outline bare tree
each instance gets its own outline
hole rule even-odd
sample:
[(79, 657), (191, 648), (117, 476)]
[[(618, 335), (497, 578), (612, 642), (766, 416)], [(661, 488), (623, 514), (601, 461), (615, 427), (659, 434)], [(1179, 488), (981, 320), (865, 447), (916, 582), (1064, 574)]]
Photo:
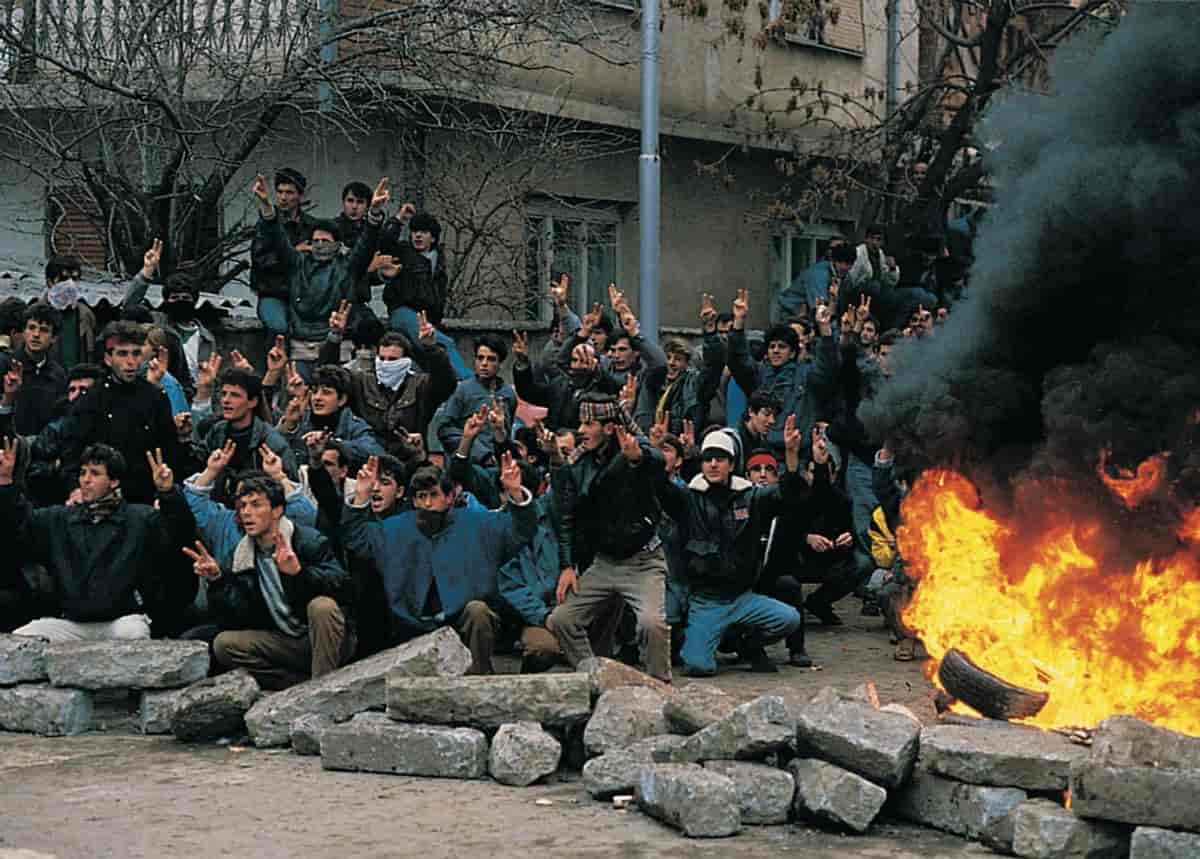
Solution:
[(141, 255), (153, 236), (165, 239), (164, 272), (187, 268), (216, 288), (246, 268), (243, 250), (251, 229), (244, 223), (221, 224), (232, 180), (268, 145), (286, 135), (341, 134), (349, 144), (374, 128), (429, 128), (512, 144), (522, 134), (541, 142), (547, 129), (517, 122), (503, 109), (478, 110), (497, 81), (518, 73), (553, 72), (554, 50), (568, 44), (622, 63), (628, 28), (610, 29), (583, 0), (129, 0), (0, 0), (0, 62), (9, 84), (0, 87), (0, 155), (46, 184), (52, 201), (89, 217), (104, 235), (108, 268), (124, 274), (139, 269)]

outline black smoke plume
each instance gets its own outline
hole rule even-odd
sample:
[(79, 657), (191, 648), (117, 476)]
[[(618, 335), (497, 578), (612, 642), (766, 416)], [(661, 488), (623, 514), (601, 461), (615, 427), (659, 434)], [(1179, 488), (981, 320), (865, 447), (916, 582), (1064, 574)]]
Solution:
[(997, 143), (988, 168), (996, 186), (995, 204), (979, 229), (969, 295), (933, 339), (899, 349), (896, 375), (859, 412), (875, 439), (886, 440), (915, 468), (947, 464), (964, 470), (983, 485), (1005, 485), (1015, 476), (1091, 481), (1103, 495), (1095, 470), (1100, 449), (1111, 448), (1113, 463), (1131, 469), (1150, 454), (1168, 450), (1173, 491), (1193, 505), (1200, 496), (1200, 164), (1200, 16), (1195, 3), (1138, 2), (1111, 35), (1083, 37), (1059, 50), (1052, 65), (1053, 92), (1012, 97), (987, 118), (981, 139)]

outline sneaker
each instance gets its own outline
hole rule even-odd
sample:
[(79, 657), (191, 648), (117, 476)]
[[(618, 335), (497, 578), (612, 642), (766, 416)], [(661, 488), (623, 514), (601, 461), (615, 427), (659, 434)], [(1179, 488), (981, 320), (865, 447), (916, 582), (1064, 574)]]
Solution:
[(829, 626), (842, 626), (843, 622), (830, 605), (815, 603), (810, 600), (806, 600), (804, 606), (806, 610), (823, 624)]
[(803, 651), (796, 651), (789, 654), (789, 664), (794, 667), (803, 668), (809, 668), (813, 666), (813, 661), (809, 655)]
[(778, 673), (778, 668), (769, 657), (764, 648), (760, 647), (745, 647), (742, 652), (746, 661), (749, 665), (750, 672), (755, 673)]

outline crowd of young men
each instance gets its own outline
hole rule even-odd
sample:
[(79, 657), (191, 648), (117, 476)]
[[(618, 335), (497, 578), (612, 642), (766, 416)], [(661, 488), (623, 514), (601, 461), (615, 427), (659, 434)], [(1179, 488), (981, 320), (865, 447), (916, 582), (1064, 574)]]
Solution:
[[(565, 275), (549, 287), (556, 315), (550, 342), (535, 356), (526, 334), (476, 337), (470, 365), (439, 326), (447, 309), (447, 263), (437, 220), (405, 203), (389, 218), (389, 182), (348, 184), (337, 219), (315, 220), (303, 208), (306, 179), (294, 170), (280, 170), (272, 190), (260, 175), (252, 188), (259, 215), (251, 250), (251, 279), (270, 346), (262, 373), (236, 351), (224, 357), (196, 312), (198, 285), (184, 274), (167, 277), (158, 309), (144, 303), (164, 249), (156, 240), (129, 286), (121, 317), (97, 332), (93, 312), (78, 299), (79, 261), (56, 256), (46, 267), (46, 297), (27, 307), (1, 303), (0, 526), (12, 548), (0, 570), (0, 629), (55, 639), (182, 637), (210, 641), (217, 670), (246, 667), (266, 689), (282, 688), (448, 624), (472, 651), (472, 673), (492, 673), (496, 652), (516, 650), (527, 673), (619, 652), (659, 679), (713, 674), (720, 651), (758, 671), (777, 671), (765, 647), (785, 640), (792, 665), (806, 666), (804, 614), (840, 625), (834, 603), (855, 591), (865, 594), (864, 611), (884, 614), (905, 659), (914, 652), (895, 609), (907, 589), (894, 538), (903, 488), (888, 450), (868, 437), (856, 408), (889, 371), (889, 351), (900, 338), (931, 336), (941, 291), (904, 284), (875, 227), (857, 249), (839, 245), (777, 296), (759, 358), (748, 338), (749, 293), (740, 289), (727, 315), (701, 296), (702, 348), (644, 338), (624, 293), (611, 285), (609, 305), (574, 314)], [(371, 283), (382, 284), (388, 319), (378, 320), (369, 307)], [(522, 402), (545, 413), (530, 426), (520, 419)], [(512, 351), (511, 384), (500, 371)]]

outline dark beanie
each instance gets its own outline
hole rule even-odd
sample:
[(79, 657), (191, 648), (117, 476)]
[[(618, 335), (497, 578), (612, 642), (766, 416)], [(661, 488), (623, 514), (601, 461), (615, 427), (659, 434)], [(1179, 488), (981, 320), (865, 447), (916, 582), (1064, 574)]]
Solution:
[(274, 181), (276, 186), (280, 184), (294, 184), (302, 195), (306, 190), (307, 181), (305, 176), (293, 168), (282, 168), (275, 173)]

